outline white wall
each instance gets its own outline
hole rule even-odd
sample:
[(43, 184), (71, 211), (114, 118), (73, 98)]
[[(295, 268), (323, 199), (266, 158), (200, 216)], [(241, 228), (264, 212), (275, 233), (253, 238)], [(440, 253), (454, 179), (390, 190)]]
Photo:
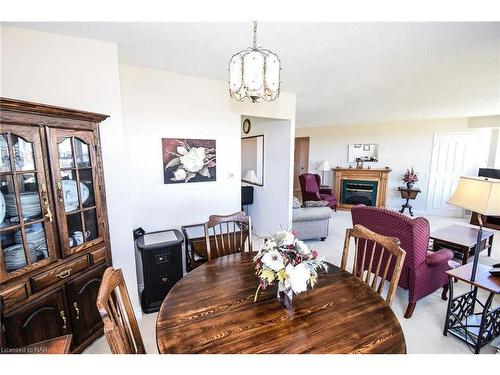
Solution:
[[(486, 164), (490, 142), (489, 137), (491, 131), (487, 129), (469, 129), (467, 118), (459, 118), (455, 119), (449, 119), (358, 125), (306, 128), (296, 128), (296, 137), (310, 136), (310, 161), (309, 170), (317, 174), (317, 164), (323, 159), (328, 160), (332, 168), (339, 166), (347, 166), (347, 149), (349, 144), (370, 143), (379, 143), (379, 163), (369, 163), (373, 168), (389, 166), (392, 170), (389, 176), (388, 185), (388, 207), (400, 210), (402, 202), (397, 187), (402, 185), (400, 178), (406, 168), (413, 166), (418, 173), (420, 181), (415, 185), (423, 191), (413, 203), (414, 211), (425, 212), (426, 206), (434, 133), (443, 133), (474, 132), (478, 134), (478, 142), (479, 150), (477, 163)], [(327, 172), (327, 184), (332, 184), (333, 172)]]
[[(228, 214), (241, 210), (241, 187), (240, 126), (241, 116), (257, 113), (268, 117), (289, 119), (289, 123), (294, 124), (295, 112), (295, 95), (283, 93), (277, 103), (238, 103), (229, 98), (226, 82), (193, 77), (155, 70), (129, 66), (120, 66), (123, 112), (129, 169), (131, 173), (127, 186), (126, 203), (131, 208), (133, 227), (141, 226), (147, 231), (176, 228), (186, 224), (204, 223), (211, 214)], [(177, 138), (216, 139), (217, 180), (213, 182), (178, 184), (163, 184), (162, 147), (161, 138)], [(292, 152), (290, 145), (287, 152)]]
[[(58, 35), (2, 26), (1, 55), (1, 72), (2, 82), (0, 96), (102, 113), (111, 116), (101, 124), (101, 137), (112, 253), (114, 266), (122, 268), (129, 289), (137, 283), (136, 278), (133, 240), (131, 232), (132, 226), (127, 187), (133, 175), (125, 162), (125, 156), (117, 49), (115, 44)], [(131, 298), (135, 308), (139, 309), (138, 294), (131, 292)]]
[(293, 170), (289, 167), (293, 165), (292, 153), (294, 133), (289, 120), (280, 120), (255, 117), (243, 117), (242, 124), (245, 118), (249, 118), (251, 122), (251, 131), (247, 134), (241, 133), (242, 137), (257, 135), (264, 135), (264, 186), (254, 186), (254, 203), (248, 206), (248, 213), (252, 218), (255, 234), (259, 236), (265, 236), (282, 229), (288, 229), (291, 222), (290, 199), (293, 187), (290, 182), (293, 177)]

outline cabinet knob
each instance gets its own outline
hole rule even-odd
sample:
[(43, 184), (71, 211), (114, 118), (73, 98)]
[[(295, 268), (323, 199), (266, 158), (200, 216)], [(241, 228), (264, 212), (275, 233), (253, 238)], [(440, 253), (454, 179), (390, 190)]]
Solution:
[(66, 330), (67, 328), (67, 321), (65, 315), (64, 310), (61, 310), (60, 313), (60, 315), (63, 321), (63, 330)]
[(76, 320), (79, 320), (80, 316), (80, 310), (79, 310), (77, 302), (74, 302), (73, 305), (74, 308), (76, 313)]
[(161, 280), (162, 283), (164, 283), (168, 281), (168, 278), (166, 277), (162, 277)]
[(63, 202), (63, 194), (62, 185), (61, 181), (58, 181), (56, 185), (57, 189), (57, 193), (59, 201), (62, 202)]

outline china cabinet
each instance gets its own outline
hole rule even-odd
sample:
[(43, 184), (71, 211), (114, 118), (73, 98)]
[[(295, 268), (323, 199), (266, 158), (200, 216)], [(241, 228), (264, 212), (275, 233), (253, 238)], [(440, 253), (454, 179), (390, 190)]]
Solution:
[(3, 98), (0, 98), (0, 296), (4, 306), (2, 329), (7, 347), (18, 347), (64, 335), (73, 334), (73, 352), (80, 352), (102, 333), (102, 324), (95, 302), (104, 269), (111, 264), (111, 259), (98, 124), (108, 117), (104, 115)]

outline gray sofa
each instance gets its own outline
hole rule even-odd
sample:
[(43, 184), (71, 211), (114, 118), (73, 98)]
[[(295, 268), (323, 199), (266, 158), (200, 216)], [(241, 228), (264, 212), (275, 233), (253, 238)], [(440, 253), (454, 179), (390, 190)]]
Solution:
[(331, 214), (331, 209), (328, 207), (306, 207), (302, 208), (293, 208), (292, 225), (292, 229), (296, 234), (297, 238), (301, 240), (315, 239), (320, 238), (323, 242), (328, 235), (329, 221)]

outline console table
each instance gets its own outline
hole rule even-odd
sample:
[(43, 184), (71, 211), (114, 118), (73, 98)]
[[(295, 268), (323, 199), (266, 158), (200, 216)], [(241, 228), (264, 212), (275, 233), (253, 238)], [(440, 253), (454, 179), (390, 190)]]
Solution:
[[(470, 263), (452, 270), (447, 271), (449, 279), (449, 298), (444, 330), (443, 335), (450, 333), (462, 340), (473, 350), (475, 354), (479, 354), (481, 347), (489, 343), (500, 334), (500, 306), (492, 309), (491, 307), (494, 296), (500, 294), (500, 277), (496, 276), (492, 276), (489, 272), (490, 267), (478, 263), (475, 281), (470, 281), (473, 264)], [(455, 298), (453, 294), (454, 278), (471, 285), (472, 290)], [(482, 289), (490, 293), (484, 305), (477, 297), (478, 289)], [(482, 307), (482, 311), (474, 314), (474, 312), (477, 303)]]

